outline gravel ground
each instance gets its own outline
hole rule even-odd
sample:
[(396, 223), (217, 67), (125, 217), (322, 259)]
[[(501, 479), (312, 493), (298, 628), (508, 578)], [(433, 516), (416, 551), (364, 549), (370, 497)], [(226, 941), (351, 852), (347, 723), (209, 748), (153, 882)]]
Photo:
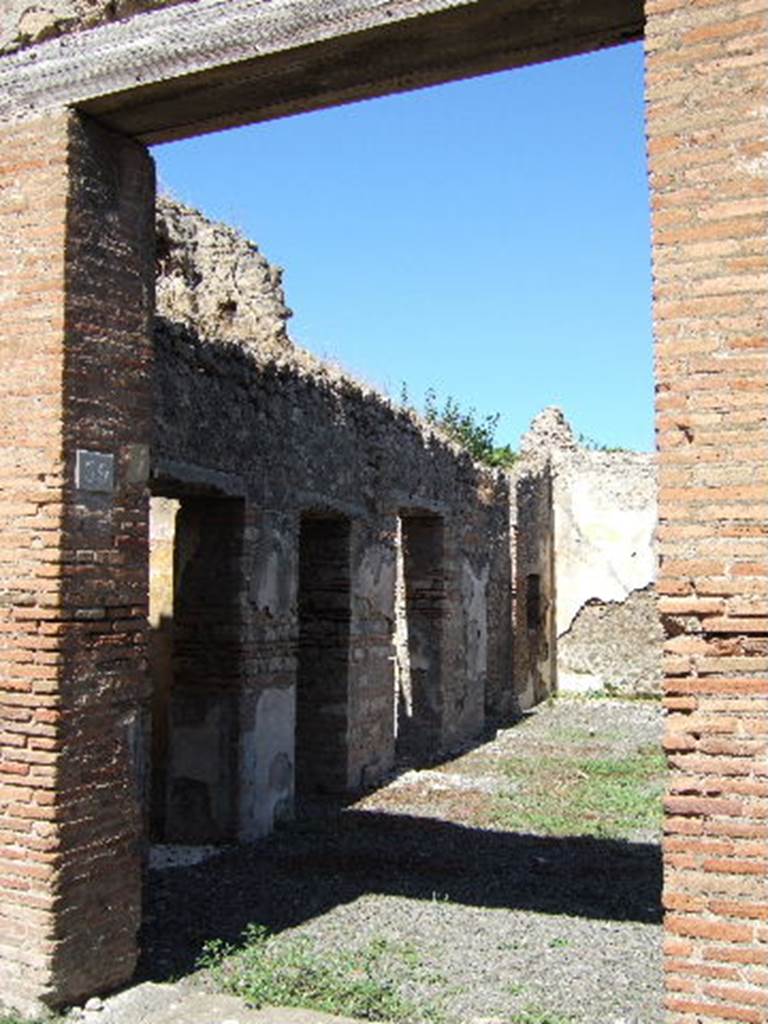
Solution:
[(565, 700), (541, 709), (484, 743), (429, 771), (401, 774), (391, 784), (348, 806), (317, 802), (302, 809), (297, 821), (254, 847), (229, 850), (203, 863), (150, 872), (142, 977), (158, 981), (190, 972), (204, 942), (214, 936), (236, 941), (246, 923), (257, 921), (280, 933), (310, 935), (325, 947), (364, 943), (370, 938), (385, 938), (418, 949), (425, 969), (414, 995), (442, 998), (451, 1019), (464, 1023), (483, 1017), (506, 1022), (523, 1009), (541, 1014), (542, 1024), (656, 1024), (661, 1021), (660, 904), (661, 867), (658, 835), (649, 831), (625, 841), (586, 836), (562, 838), (515, 833), (471, 824), (504, 781), (498, 762), (504, 756), (538, 757), (566, 750), (618, 757), (660, 742), (661, 712), (656, 703)]

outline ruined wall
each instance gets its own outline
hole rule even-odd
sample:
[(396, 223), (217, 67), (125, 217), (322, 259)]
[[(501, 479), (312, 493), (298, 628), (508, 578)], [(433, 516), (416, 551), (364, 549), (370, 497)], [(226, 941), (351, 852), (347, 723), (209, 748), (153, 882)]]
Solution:
[(558, 681), (562, 691), (587, 692), (591, 690), (604, 690), (609, 693), (659, 695), (661, 683), (661, 656), (660, 641), (662, 630), (658, 612), (658, 601), (653, 584), (642, 589), (634, 590), (622, 601), (587, 600), (565, 634), (558, 637)]
[(661, 677), (661, 631), (654, 586), (656, 574), (655, 532), (657, 509), (657, 476), (655, 456), (643, 453), (592, 450), (579, 447), (556, 455), (554, 466), (555, 551), (559, 686), (564, 690), (606, 689), (624, 692), (659, 692)]
[(286, 330), (291, 311), (286, 305), (282, 285), (282, 271), (266, 259), (255, 244), (226, 225), (208, 220), (192, 209), (161, 196), (158, 200), (159, 215), (156, 221), (157, 313), (176, 324), (183, 324), (200, 338), (219, 343), (231, 342), (253, 353), (263, 362), (269, 356), (290, 353), (294, 348)]
[[(206, 493), (212, 502), (239, 496), (246, 506), (242, 556), (246, 576), (238, 614), (242, 624), (240, 730), (254, 737), (262, 732), (260, 702), (282, 702), (289, 717), (298, 707), (297, 734), (307, 702), (298, 690), (312, 674), (300, 668), (331, 657), (340, 665), (336, 700), (344, 705), (337, 748), (345, 747), (344, 760), (322, 770), (337, 788), (355, 788), (379, 780), (394, 762), (394, 639), (397, 538), (399, 517), (428, 515), (441, 525), (440, 558), (429, 568), (440, 593), (440, 624), (433, 698), (438, 707), (430, 756), (478, 732), (484, 724), (486, 681), (492, 675), (498, 702), (509, 674), (504, 645), (488, 643), (488, 594), (504, 595), (502, 552), (508, 549), (506, 487), (503, 476), (477, 468), (468, 456), (408, 412), (291, 344), (284, 328), (288, 316), (276, 271), (236, 234), (168, 201), (160, 202), (158, 314), (155, 336), (155, 422), (152, 449), (153, 490), (185, 501)], [(345, 621), (334, 626), (334, 651), (318, 649), (302, 662), (301, 650), (329, 633), (312, 625), (324, 594), (311, 594), (301, 572), (302, 536), (310, 537), (307, 515), (319, 522), (335, 517), (347, 540), (349, 565), (334, 585), (334, 565), (328, 565), (327, 604), (336, 602), (333, 587), (347, 586)], [(249, 835), (268, 829), (259, 808), (272, 799), (269, 781), (264, 792), (248, 791), (239, 820), (251, 822)], [(275, 765), (294, 767), (292, 716), (281, 749), (270, 752)], [(283, 771), (276, 767), (283, 803), (290, 798)], [(250, 759), (260, 758), (254, 739)], [(318, 558), (305, 542), (306, 558)], [(504, 618), (494, 607), (494, 623)]]
[[(602, 689), (639, 693), (659, 692), (661, 676), (660, 647), (662, 638), (654, 587), (656, 560), (654, 539), (657, 504), (656, 462), (653, 455), (624, 451), (606, 451), (589, 448), (578, 442), (560, 410), (548, 408), (536, 417), (521, 444), (521, 459), (513, 474), (517, 496), (517, 624), (516, 685), (524, 705), (556, 689), (584, 691)], [(539, 594), (531, 594), (532, 574), (538, 577)]]
[(515, 590), (513, 502), (510, 498), (510, 484), (507, 476), (499, 476), (496, 485), (496, 500), (509, 506), (506, 527), (493, 533), (488, 547), (489, 573), (486, 585), (487, 605), (487, 666), (485, 700), (486, 721), (490, 724), (507, 722), (518, 714), (519, 705), (510, 679), (514, 679), (515, 640), (514, 603)]

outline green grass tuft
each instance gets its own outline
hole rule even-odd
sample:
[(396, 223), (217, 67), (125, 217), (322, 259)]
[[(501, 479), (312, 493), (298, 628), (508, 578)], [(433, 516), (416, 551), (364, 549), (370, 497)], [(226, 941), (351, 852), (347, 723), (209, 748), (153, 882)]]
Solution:
[(528, 1008), (515, 1014), (511, 1019), (510, 1024), (572, 1024), (573, 1017), (547, 1011)]
[(291, 1006), (367, 1020), (384, 1020), (404, 1024), (419, 1022), (440, 1024), (444, 1017), (438, 1007), (421, 1005), (403, 991), (419, 977), (422, 968), (420, 955), (414, 947), (376, 938), (361, 948), (320, 952), (307, 937), (276, 938), (261, 925), (253, 924), (246, 930), (242, 945), (235, 947), (216, 941), (207, 944), (199, 965), (210, 971), (214, 983), (219, 989), (237, 995), (256, 1008), (268, 1005)]
[(494, 824), (508, 829), (528, 830), (547, 835), (592, 835), (604, 838), (630, 838), (639, 831), (657, 828), (661, 824), (662, 808), (661, 802), (665, 764), (663, 753), (654, 747), (623, 758), (605, 757), (548, 756), (536, 759), (508, 758), (502, 764), (503, 771), (513, 785), (509, 792), (502, 792), (496, 800), (491, 815)]

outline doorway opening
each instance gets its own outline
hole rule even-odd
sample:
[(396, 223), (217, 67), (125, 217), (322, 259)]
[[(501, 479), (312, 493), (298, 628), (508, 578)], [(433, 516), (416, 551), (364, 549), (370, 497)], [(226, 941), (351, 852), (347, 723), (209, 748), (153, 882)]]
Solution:
[(347, 788), (348, 734), (348, 699), (351, 605), (350, 580), (350, 522), (346, 517), (312, 514), (304, 514), (300, 523), (298, 599), (299, 636), (297, 676), (296, 737), (296, 788), (298, 793), (340, 793)]
[(242, 586), (243, 501), (195, 496), (168, 497), (154, 496), (150, 506), (150, 668), (152, 680), (149, 834), (153, 841), (194, 844), (222, 843), (235, 839), (237, 832), (238, 777), (238, 694), (241, 677), (240, 597)]

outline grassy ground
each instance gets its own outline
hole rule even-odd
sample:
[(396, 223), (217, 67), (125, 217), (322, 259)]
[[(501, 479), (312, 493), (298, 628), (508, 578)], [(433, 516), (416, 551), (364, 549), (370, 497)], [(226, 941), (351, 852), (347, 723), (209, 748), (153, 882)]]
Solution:
[[(583, 837), (620, 844), (625, 841), (647, 842), (660, 830), (664, 764), (660, 748), (609, 724), (587, 712), (579, 718), (542, 715), (511, 730), (500, 741), (475, 749), (430, 771), (412, 772), (360, 801), (352, 810), (418, 816), (508, 836)], [(454, 1024), (469, 1018), (455, 1015), (454, 999), (466, 983), (441, 964), (435, 946), (420, 948), (384, 932), (360, 937), (349, 935), (344, 946), (317, 945), (310, 936), (289, 931), (274, 935), (255, 925), (238, 947), (210, 944), (203, 959), (215, 986), (243, 997), (252, 1005), (292, 1005), (368, 1020), (383, 1020), (407, 1024)], [(527, 980), (507, 982), (508, 1003), (499, 1024), (567, 1024), (585, 1019), (584, 1014), (554, 1008), (541, 999), (541, 986), (533, 991)], [(543, 940), (550, 960), (583, 956), (570, 930)], [(499, 948), (498, 957), (525, 958), (524, 941)], [(550, 853), (534, 859), (542, 871), (551, 870)]]
[(524, 830), (546, 835), (592, 835), (603, 838), (629, 839), (638, 832), (658, 827), (661, 823), (661, 797), (665, 767), (662, 752), (655, 748), (646, 748), (626, 757), (586, 756), (567, 753), (542, 756), (535, 762), (523, 757), (504, 758), (500, 764), (508, 783), (494, 800), (489, 818), (495, 826), (511, 830)]
[[(441, 788), (439, 773), (411, 773), (395, 786), (379, 792), (361, 803), (368, 808), (391, 807), (406, 801), (414, 811), (423, 811), (471, 826), (551, 836), (587, 836), (631, 840), (655, 834), (660, 830), (662, 815), (661, 797), (665, 778), (665, 759), (658, 743), (633, 744), (619, 729), (601, 726), (598, 714), (593, 725), (551, 724), (532, 735), (523, 721), (511, 753), (495, 744), (475, 750), (442, 765), (439, 770), (447, 784)], [(589, 708), (591, 701), (571, 699), (564, 703)], [(450, 786), (451, 777), (462, 776), (465, 786)], [(493, 784), (473, 788), (471, 780), (479, 778)]]
[[(300, 1007), (363, 1020), (395, 1022), (399, 1024), (447, 1024), (456, 1019), (436, 1000), (429, 1004), (403, 994), (428, 968), (417, 948), (412, 945), (393, 943), (383, 938), (370, 941), (364, 948), (338, 950), (330, 957), (304, 937), (285, 939), (269, 935), (265, 929), (255, 925), (238, 948), (211, 943), (201, 961), (217, 989), (240, 997), (256, 1008), (272, 1005)], [(569, 1015), (530, 1007), (505, 1016), (503, 1024), (569, 1024), (575, 1019)], [(450, 983), (447, 977), (432, 978), (447, 988)], [(517, 996), (523, 986), (513, 986)]]
[(218, 989), (244, 998), (250, 1005), (258, 1008), (267, 1005), (292, 1006), (355, 1017), (362, 1020), (395, 1021), (404, 1024), (440, 1024), (444, 1018), (438, 1007), (423, 1004), (405, 995), (404, 988), (425, 969), (419, 952), (413, 945), (392, 942), (382, 937), (370, 941), (363, 947), (335, 950), (330, 956), (327, 950), (322, 951), (307, 937), (282, 938), (271, 936), (265, 928), (257, 925), (248, 929), (242, 944), (237, 949), (217, 943), (210, 943), (200, 963), (209, 969), (212, 981)]

